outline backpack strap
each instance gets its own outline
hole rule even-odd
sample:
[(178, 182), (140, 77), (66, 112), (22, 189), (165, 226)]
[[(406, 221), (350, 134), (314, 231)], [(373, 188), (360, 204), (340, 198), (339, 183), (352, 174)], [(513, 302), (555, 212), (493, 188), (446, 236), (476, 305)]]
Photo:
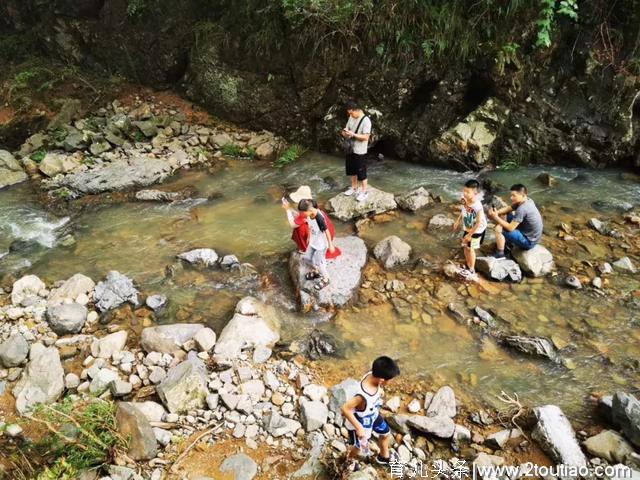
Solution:
[(358, 130), (359, 130), (362, 123), (365, 118), (367, 118), (367, 116), (365, 115), (363, 115), (358, 124), (354, 133), (358, 134), (359, 133)]

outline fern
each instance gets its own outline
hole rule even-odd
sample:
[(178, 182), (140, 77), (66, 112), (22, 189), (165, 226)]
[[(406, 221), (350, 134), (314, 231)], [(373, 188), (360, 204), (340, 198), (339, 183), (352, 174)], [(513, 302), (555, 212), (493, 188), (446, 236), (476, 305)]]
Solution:
[(283, 168), (288, 165), (298, 160), (303, 154), (307, 152), (306, 148), (302, 146), (297, 144), (293, 144), (283, 152), (281, 156), (277, 160), (273, 165), (277, 168)]

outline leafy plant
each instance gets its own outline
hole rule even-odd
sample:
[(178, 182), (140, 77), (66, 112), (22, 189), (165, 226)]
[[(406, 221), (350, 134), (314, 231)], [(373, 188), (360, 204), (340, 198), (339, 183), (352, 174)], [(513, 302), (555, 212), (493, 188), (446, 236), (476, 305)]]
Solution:
[(43, 160), (46, 155), (46, 151), (43, 149), (38, 149), (31, 154), (30, 157), (34, 162), (39, 163)]
[(282, 168), (298, 160), (307, 150), (306, 148), (302, 146), (297, 144), (293, 144), (283, 152), (274, 164), (275, 168)]
[(538, 21), (536, 23), (538, 27), (537, 37), (535, 46), (539, 48), (547, 48), (551, 46), (551, 38), (553, 29), (557, 15), (563, 15), (575, 21), (578, 19), (578, 9), (577, 0), (561, 0), (556, 9), (556, 0), (541, 0), (542, 7)]
[(227, 144), (223, 145), (221, 150), (224, 155), (229, 157), (242, 158), (246, 158), (253, 159), (256, 155), (256, 150), (252, 147), (243, 148), (242, 146), (231, 143)]
[(505, 69), (507, 66), (512, 65), (519, 69), (521, 65), (518, 56), (518, 50), (520, 47), (518, 43), (509, 42), (502, 46), (497, 55), (495, 60), (497, 65), (498, 72), (501, 76), (504, 75)]
[(64, 127), (60, 127), (55, 129), (52, 133), (52, 135), (56, 142), (63, 142), (67, 136), (68, 134), (68, 130)]
[(520, 166), (520, 160), (512, 157), (512, 158), (503, 159), (497, 166), (498, 170), (505, 170), (505, 171), (518, 169)]

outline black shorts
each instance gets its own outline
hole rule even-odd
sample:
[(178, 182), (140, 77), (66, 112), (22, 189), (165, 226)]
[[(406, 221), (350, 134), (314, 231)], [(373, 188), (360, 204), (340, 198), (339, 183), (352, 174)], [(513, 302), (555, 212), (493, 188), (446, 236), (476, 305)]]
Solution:
[[(472, 234), (472, 242), (474, 238), (475, 239), (479, 239), (479, 241), (475, 242), (473, 242), (477, 245), (472, 248), (479, 248), (479, 247), (483, 242), (485, 237), (486, 229), (481, 233)], [(463, 238), (467, 235), (467, 231), (463, 231)], [(466, 246), (471, 247), (471, 246), (470, 242), (466, 242)]]
[(367, 175), (366, 154), (349, 153), (346, 157), (346, 176), (357, 176), (357, 180), (361, 181), (367, 179)]

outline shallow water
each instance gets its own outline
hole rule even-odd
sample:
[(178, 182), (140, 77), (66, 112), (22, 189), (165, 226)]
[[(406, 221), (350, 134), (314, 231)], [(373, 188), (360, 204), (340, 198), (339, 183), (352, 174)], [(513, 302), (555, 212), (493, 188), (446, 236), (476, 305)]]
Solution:
[[(165, 293), (171, 302), (161, 321), (195, 321), (208, 323), (219, 332), (239, 298), (252, 293), (282, 306), (286, 338), (314, 328), (318, 318), (295, 314), (285, 256), (294, 247), (279, 199), (286, 189), (307, 183), (321, 201), (333, 196), (346, 184), (341, 159), (313, 153), (281, 171), (246, 161), (234, 161), (213, 175), (202, 171), (184, 171), (160, 188), (174, 191), (192, 185), (198, 199), (170, 204), (130, 203), (101, 207), (84, 212), (72, 220), (49, 215), (36, 202), (27, 184), (0, 190), (0, 275), (31, 264), (27, 271), (51, 282), (82, 272), (99, 281), (109, 270), (118, 270), (134, 279), (146, 294)], [(499, 313), (501, 325), (515, 331), (551, 336), (561, 345), (567, 344), (566, 356), (572, 360), (571, 369), (508, 352), (469, 327), (460, 325), (428, 302), (423, 302), (423, 315), (414, 320), (399, 317), (388, 304), (344, 311), (319, 327), (351, 343), (347, 359), (326, 361), (339, 368), (364, 368), (373, 356), (382, 353), (400, 357), (405, 372), (472, 392), (478, 398), (498, 404), (494, 396), (502, 391), (517, 392), (529, 404), (558, 403), (574, 414), (585, 413), (584, 400), (589, 393), (637, 386), (637, 366), (628, 363), (640, 353), (637, 313), (631, 306), (606, 301), (586, 291), (571, 291), (555, 286), (552, 279), (539, 283), (529, 281), (517, 286), (500, 286), (496, 296), (454, 283), (448, 287), (456, 302), (469, 306), (477, 305)], [(556, 218), (569, 223), (577, 216), (600, 214), (590, 204), (599, 199), (640, 204), (640, 185), (614, 171), (597, 172), (567, 168), (547, 167), (489, 173), (489, 177), (507, 187), (517, 181), (530, 185), (532, 198)], [(437, 205), (415, 214), (395, 213), (390, 222), (366, 226), (360, 233), (370, 248), (387, 235), (396, 234), (412, 245), (415, 258), (423, 256), (438, 263), (459, 253), (459, 240), (448, 232), (434, 233), (427, 230), (428, 219), (436, 213), (454, 213), (447, 205)], [(466, 174), (385, 160), (371, 165), (370, 180), (375, 187), (397, 193), (421, 186), (449, 201), (459, 197)], [(175, 255), (196, 247), (210, 247), (222, 254), (231, 254), (258, 267), (259, 278), (238, 284), (228, 274), (189, 270), (180, 271), (172, 278), (165, 278), (165, 267), (175, 263)], [(613, 251), (602, 251), (596, 246), (565, 245), (557, 261), (561, 265), (602, 256), (602, 260), (612, 260)], [(630, 292), (640, 288), (637, 278), (618, 275), (610, 280)], [(556, 188), (543, 188), (534, 178), (543, 170), (561, 180)], [(32, 245), (6, 254), (14, 240), (22, 240)], [(335, 221), (339, 233), (351, 234), (354, 227)], [(60, 241), (68, 233), (73, 233), (74, 243)], [(549, 234), (556, 225), (546, 225)]]

